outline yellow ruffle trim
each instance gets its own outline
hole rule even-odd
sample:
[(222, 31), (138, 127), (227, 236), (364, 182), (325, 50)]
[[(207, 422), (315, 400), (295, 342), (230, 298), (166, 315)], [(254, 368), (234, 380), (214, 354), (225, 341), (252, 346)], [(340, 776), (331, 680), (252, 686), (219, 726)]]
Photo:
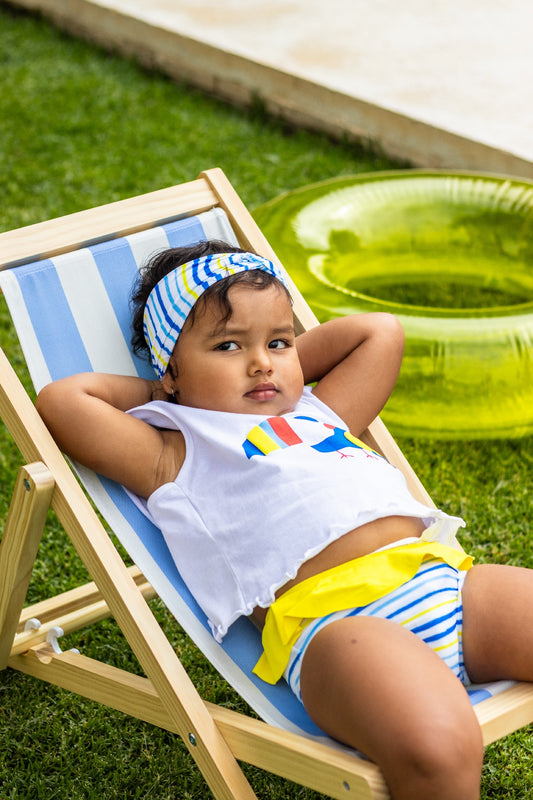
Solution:
[(365, 606), (384, 596), (412, 578), (424, 561), (437, 557), (456, 569), (466, 570), (471, 567), (473, 559), (463, 551), (437, 542), (419, 541), (375, 552), (337, 566), (303, 581), (283, 594), (269, 607), (262, 636), (263, 654), (252, 671), (268, 683), (276, 683), (282, 675), (287, 665), (292, 647), (309, 621), (345, 609)]

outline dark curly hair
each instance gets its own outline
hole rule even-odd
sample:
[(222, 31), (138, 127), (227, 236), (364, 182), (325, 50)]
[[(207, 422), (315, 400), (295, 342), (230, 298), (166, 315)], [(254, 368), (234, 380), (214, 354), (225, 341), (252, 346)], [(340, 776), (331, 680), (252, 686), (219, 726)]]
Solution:
[[(133, 351), (137, 354), (147, 355), (149, 350), (144, 336), (143, 323), (144, 308), (151, 291), (160, 280), (179, 266), (202, 256), (229, 253), (248, 252), (240, 248), (232, 246), (221, 240), (202, 241), (190, 246), (170, 248), (156, 254), (142, 267), (131, 292), (132, 322), (133, 335), (131, 340)], [(192, 322), (198, 308), (204, 308), (207, 301), (214, 299), (218, 302), (222, 315), (222, 321), (226, 322), (231, 317), (232, 309), (228, 294), (230, 288), (237, 283), (244, 283), (258, 289), (264, 289), (274, 285), (280, 287), (289, 295), (285, 286), (272, 275), (262, 270), (249, 270), (232, 275), (211, 285), (201, 296), (188, 315), (188, 321)]]

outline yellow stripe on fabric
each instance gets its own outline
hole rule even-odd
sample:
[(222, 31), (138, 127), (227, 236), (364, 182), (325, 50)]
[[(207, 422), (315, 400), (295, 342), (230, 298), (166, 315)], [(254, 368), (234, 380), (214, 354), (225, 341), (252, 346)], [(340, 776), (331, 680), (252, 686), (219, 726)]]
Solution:
[(426, 608), (408, 619), (402, 621), (402, 624), (409, 624), (418, 618), (432, 613), (438, 609), (445, 607), (445, 606), (454, 604), (456, 602), (455, 597), (454, 599), (443, 602), (429, 608)]
[(216, 260), (216, 267), (220, 270), (225, 272), (228, 276), (236, 274), (236, 268), (231, 263), (228, 259), (227, 253), (225, 255), (221, 257)]
[(268, 683), (276, 683), (282, 675), (287, 663), (293, 646), (309, 619), (320, 618), (334, 612), (367, 605), (383, 597), (409, 580), (415, 575), (423, 561), (437, 557), (456, 569), (468, 570), (471, 566), (473, 559), (461, 550), (440, 543), (420, 541), (374, 552), (311, 577), (293, 587), (274, 601), (268, 610), (262, 636), (263, 653), (252, 671)]
[(156, 355), (156, 359), (159, 364), (160, 364), (163, 371), (164, 372), (165, 372), (168, 365), (168, 362), (162, 357), (160, 353), (153, 353)]
[(247, 437), (248, 441), (259, 449), (263, 454), (267, 455), (272, 452), (282, 448), (259, 426), (255, 426), (249, 433)]
[(459, 640), (457, 636), (454, 640), (438, 647), (432, 647), (432, 648), (434, 652), (438, 652), (449, 648), (458, 644)]
[(182, 267), (181, 271), (181, 275), (183, 283), (187, 291), (187, 293), (193, 297), (195, 302), (199, 299), (200, 294), (203, 293), (203, 288), (201, 292), (195, 291), (193, 287), (189, 283), (187, 277), (187, 273), (191, 266), (191, 262), (186, 262)]
[[(152, 359), (155, 359), (159, 363), (161, 367), (163, 372), (167, 370), (168, 362), (162, 357), (162, 352), (158, 351), (154, 348), (150, 350)], [(154, 326), (150, 323), (149, 318), (145, 320), (148, 330), (149, 340), (154, 341), (156, 337)]]

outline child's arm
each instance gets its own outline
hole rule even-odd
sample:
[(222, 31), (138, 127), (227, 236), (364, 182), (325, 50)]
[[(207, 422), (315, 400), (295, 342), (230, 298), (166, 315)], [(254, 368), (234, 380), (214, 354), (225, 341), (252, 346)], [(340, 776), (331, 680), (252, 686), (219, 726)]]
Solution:
[(177, 475), (184, 456), (183, 437), (177, 432), (159, 430), (124, 412), (128, 409), (147, 402), (160, 392), (160, 383), (137, 378), (96, 373), (84, 373), (59, 380), (44, 387), (38, 395), (36, 406), (44, 421), (61, 449), (70, 456), (92, 469), (115, 480), (141, 496), (148, 497), (158, 486)]
[(398, 377), (403, 353), (404, 339), (403, 329), (396, 317), (385, 313), (368, 313), (334, 319), (308, 331), (297, 338), (296, 343), (306, 383), (317, 381), (314, 393), (337, 413), (346, 423), (353, 435), (359, 435), (379, 413), (390, 395)]

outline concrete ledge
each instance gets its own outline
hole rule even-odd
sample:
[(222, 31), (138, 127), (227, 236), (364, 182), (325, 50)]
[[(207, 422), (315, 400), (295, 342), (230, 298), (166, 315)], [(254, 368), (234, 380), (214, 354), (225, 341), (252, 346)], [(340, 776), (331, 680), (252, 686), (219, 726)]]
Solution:
[(12, 5), (42, 13), (62, 29), (111, 50), (136, 59), (145, 66), (158, 69), (176, 80), (184, 81), (233, 104), (247, 106), (259, 97), (268, 112), (281, 117), (295, 125), (325, 132), (335, 137), (345, 136), (372, 145), (394, 158), (407, 161), (418, 166), (488, 171), (533, 178), (533, 162), (509, 151), (488, 145), (428, 123), (332, 89), (285, 70), (249, 58), (180, 33), (170, 27), (155, 24), (112, 6), (111, 0), (105, 4), (89, 0), (10, 0)]

